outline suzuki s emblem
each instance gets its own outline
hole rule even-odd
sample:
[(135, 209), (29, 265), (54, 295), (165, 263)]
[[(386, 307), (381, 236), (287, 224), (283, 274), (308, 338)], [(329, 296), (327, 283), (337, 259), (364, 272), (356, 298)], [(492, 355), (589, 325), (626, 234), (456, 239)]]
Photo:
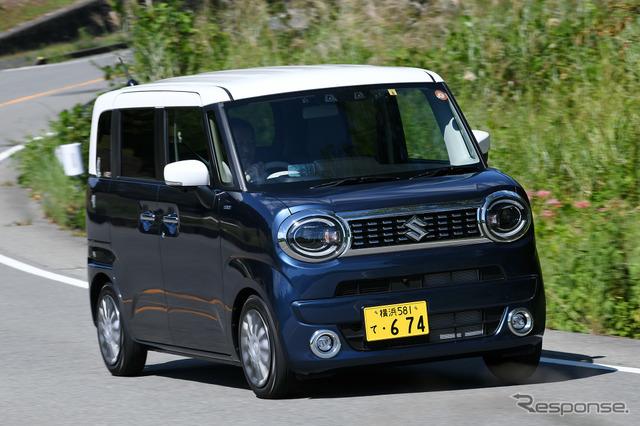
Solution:
[(405, 233), (406, 236), (412, 239), (417, 242), (426, 236), (430, 232), (424, 228), (428, 225), (416, 216), (414, 216), (406, 222), (405, 222), (404, 226), (409, 229)]

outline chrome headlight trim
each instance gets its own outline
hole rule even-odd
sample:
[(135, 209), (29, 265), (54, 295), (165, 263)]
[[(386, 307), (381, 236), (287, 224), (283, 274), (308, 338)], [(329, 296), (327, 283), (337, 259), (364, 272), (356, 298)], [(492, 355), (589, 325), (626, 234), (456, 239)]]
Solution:
[[(483, 235), (495, 242), (512, 242), (518, 240), (526, 234), (532, 222), (532, 214), (527, 202), (516, 192), (505, 190), (499, 190), (487, 196), (483, 204), (478, 211), (478, 223)], [(518, 225), (514, 228), (506, 232), (499, 232), (492, 228), (487, 220), (488, 211), (497, 204), (508, 204), (517, 208), (520, 216)]]
[[(284, 220), (280, 226), (277, 233), (278, 244), (283, 251), (291, 258), (305, 262), (313, 263), (317, 263), (335, 259), (344, 253), (351, 246), (351, 233), (348, 224), (338, 216), (331, 212), (320, 210), (304, 210), (293, 214)], [(335, 225), (342, 237), (342, 243), (336, 248), (327, 249), (320, 251), (308, 251), (294, 247), (291, 243), (291, 234), (304, 225), (315, 221), (327, 224)]]

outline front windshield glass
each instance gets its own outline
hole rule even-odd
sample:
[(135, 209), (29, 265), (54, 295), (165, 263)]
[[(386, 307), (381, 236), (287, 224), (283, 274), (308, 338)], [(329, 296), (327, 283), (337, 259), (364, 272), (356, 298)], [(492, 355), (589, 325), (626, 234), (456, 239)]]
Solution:
[(225, 107), (233, 138), (248, 188), (256, 190), (299, 182), (310, 186), (426, 176), (435, 171), (453, 173), (481, 168), (479, 157), (442, 84), (433, 84), (337, 88), (292, 95), (282, 95), (265, 99), (230, 102)]

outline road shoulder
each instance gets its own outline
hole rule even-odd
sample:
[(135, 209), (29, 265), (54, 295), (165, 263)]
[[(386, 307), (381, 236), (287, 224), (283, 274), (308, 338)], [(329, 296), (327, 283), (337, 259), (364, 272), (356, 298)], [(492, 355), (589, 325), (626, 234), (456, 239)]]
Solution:
[(15, 168), (16, 159), (13, 157), (0, 163), (0, 206), (3, 206), (3, 213), (0, 217), (0, 227), (2, 235), (0, 239), (0, 253), (4, 255), (40, 268), (56, 273), (79, 279), (86, 280), (86, 261), (87, 253), (85, 237), (73, 235), (70, 231), (61, 229), (44, 217), (41, 207), (38, 202), (31, 199), (28, 191), (18, 185), (17, 180), (18, 173)]
[(546, 357), (591, 363), (639, 368), (640, 340), (618, 337), (594, 335), (553, 330), (546, 330), (543, 345)]

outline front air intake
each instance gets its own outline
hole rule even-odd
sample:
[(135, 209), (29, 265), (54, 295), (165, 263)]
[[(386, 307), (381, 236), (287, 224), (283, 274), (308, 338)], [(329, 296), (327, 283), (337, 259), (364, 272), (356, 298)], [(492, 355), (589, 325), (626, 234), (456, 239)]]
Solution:
[(408, 245), (422, 243), (477, 238), (481, 236), (477, 219), (477, 207), (455, 210), (363, 219), (353, 219), (348, 221), (352, 236), (351, 250), (382, 247)]

